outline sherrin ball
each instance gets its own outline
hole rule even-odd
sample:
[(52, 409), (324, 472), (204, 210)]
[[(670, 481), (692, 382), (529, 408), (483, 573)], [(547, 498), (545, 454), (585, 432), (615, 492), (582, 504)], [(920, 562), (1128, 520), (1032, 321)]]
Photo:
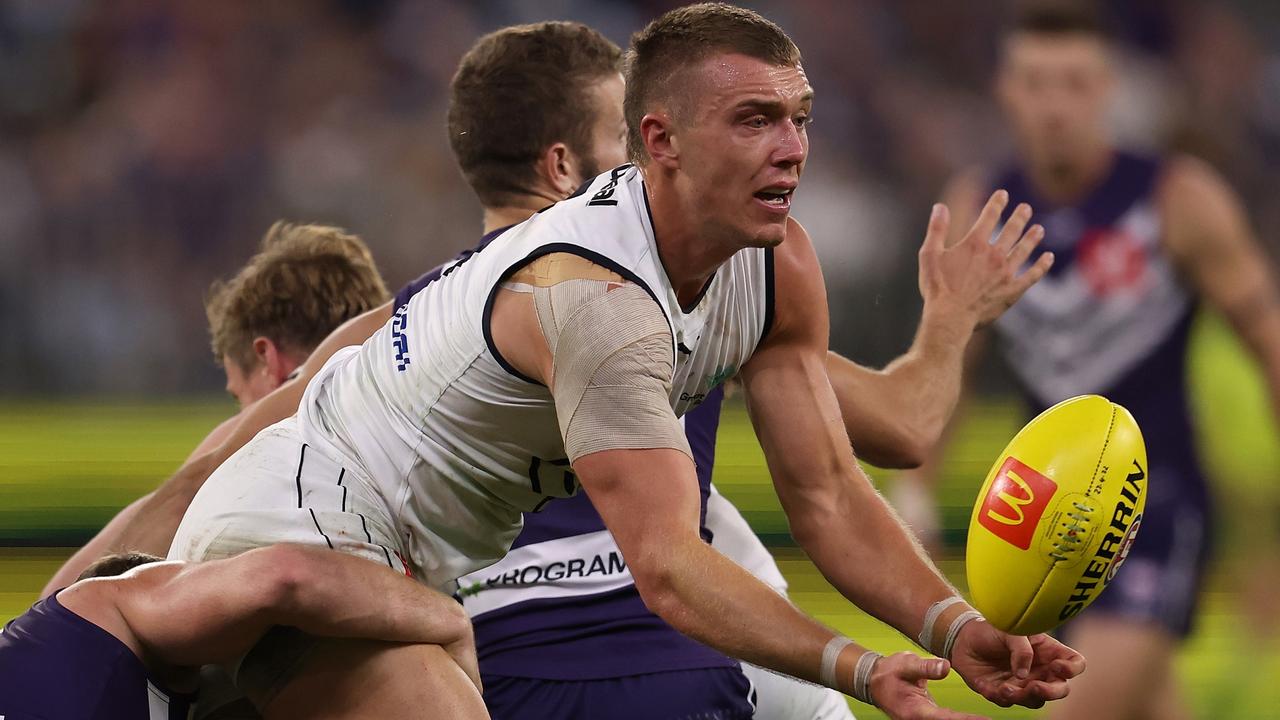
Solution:
[(1103, 592), (1120, 570), (1141, 525), (1148, 483), (1146, 450), (1139, 427), (1126, 409), (1096, 394), (1067, 399), (1038, 415), (1015, 436), (996, 461), (979, 492), (970, 521), (967, 545), (966, 570), (972, 603), (994, 626), (1012, 633), (1024, 635), (1048, 631), (1078, 614)]

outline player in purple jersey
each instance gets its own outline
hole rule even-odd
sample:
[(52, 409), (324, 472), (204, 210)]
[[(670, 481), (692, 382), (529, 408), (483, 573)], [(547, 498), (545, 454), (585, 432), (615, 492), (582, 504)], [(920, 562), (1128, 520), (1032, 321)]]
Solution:
[[(376, 564), (324, 549), (278, 545), (247, 552), (232, 559), (194, 565), (170, 562), (142, 553), (109, 556), (90, 566), (82, 580), (43, 599), (0, 630), (0, 718), (14, 720), (187, 720), (200, 665), (230, 661), (246, 653), (272, 625), (287, 626), (324, 637), (432, 644), (442, 646), (473, 683), (479, 684), (471, 626), (461, 608), (453, 600)], [(420, 698), (439, 705), (447, 688), (436, 677), (424, 675)], [(380, 602), (374, 607), (353, 586), (376, 595)], [(359, 697), (345, 702), (369, 706)]]
[(1270, 384), (1273, 406), (1280, 409), (1280, 297), (1268, 263), (1253, 236), (1240, 201), (1219, 176), (1202, 163), (1180, 155), (1158, 158), (1121, 151), (1108, 138), (1107, 119), (1115, 83), (1107, 41), (1096, 19), (1078, 9), (1033, 7), (1022, 16), (1004, 43), (996, 91), (1018, 142), (1019, 160), (1003, 171), (974, 170), (957, 178), (945, 193), (959, 220), (975, 212), (989, 187), (1007, 187), (1013, 200), (1032, 203), (1047, 231), (1042, 247), (1058, 256), (1050, 273), (995, 324), (999, 345), (1035, 412), (1077, 393), (1100, 393), (1128, 408), (1140, 425), (1146, 442), (1152, 480), (1141, 529), (1124, 569), (1094, 604), (1065, 628), (1073, 644), (1089, 659), (1090, 667), (1068, 698), (1049, 711), (1052, 718), (1176, 720), (1189, 717), (1170, 666), (1174, 650), (1190, 629), (1211, 535), (1211, 496), (1199, 465), (1185, 382), (1190, 318), (1201, 300), (1224, 315), (1262, 367)]

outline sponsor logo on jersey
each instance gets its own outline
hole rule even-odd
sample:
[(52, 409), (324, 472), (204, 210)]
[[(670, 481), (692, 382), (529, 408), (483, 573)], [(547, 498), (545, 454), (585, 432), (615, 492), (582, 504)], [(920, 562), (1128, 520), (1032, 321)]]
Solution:
[(613, 196), (616, 190), (619, 180), (627, 171), (632, 166), (628, 165), (623, 165), (613, 169), (609, 182), (593, 195), (591, 199), (587, 202), (587, 206), (616, 206), (618, 202)]
[(1078, 247), (1079, 266), (1082, 275), (1095, 295), (1103, 297), (1117, 293), (1141, 288), (1145, 281), (1148, 262), (1147, 253), (1138, 237), (1123, 229), (1102, 227), (1089, 229), (1083, 234)]
[(1127, 475), (1105, 535), (1059, 615), (1059, 619), (1065, 621), (1082, 611), (1102, 589), (1112, 580), (1128, 553), (1140, 524), (1141, 516), (1136, 510), (1141, 487), (1146, 478), (1145, 472), (1135, 458), (1132, 471)]
[(998, 537), (1023, 550), (1027, 550), (1030, 546), (1034, 532), (1050, 500), (1059, 488), (1054, 481), (1010, 455), (1001, 466), (982, 504), (979, 515), (980, 524)]
[(604, 577), (626, 573), (628, 568), (619, 550), (611, 550), (586, 558), (570, 558), (543, 563), (535, 563), (521, 566), (487, 578), (482, 582), (475, 582), (459, 589), (458, 594), (465, 598), (476, 595), (487, 589), (499, 587), (525, 587), (539, 584), (569, 581), (580, 578)]

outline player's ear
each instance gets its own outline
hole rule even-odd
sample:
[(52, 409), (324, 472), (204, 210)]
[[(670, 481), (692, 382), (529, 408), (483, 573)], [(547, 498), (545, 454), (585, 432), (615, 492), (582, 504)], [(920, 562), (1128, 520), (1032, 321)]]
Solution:
[(670, 116), (666, 112), (648, 113), (640, 121), (640, 134), (646, 150), (653, 162), (669, 169), (675, 169), (679, 167), (679, 151), (678, 142), (672, 132), (673, 128)]
[(577, 157), (573, 154), (565, 143), (559, 142), (553, 144), (546, 149), (538, 161), (538, 173), (558, 197), (565, 198), (572, 194), (584, 180), (581, 176), (580, 164)]
[(261, 368), (272, 379), (274, 384), (278, 385), (284, 381), (293, 370), (293, 363), (269, 337), (259, 336), (253, 340), (253, 350)]

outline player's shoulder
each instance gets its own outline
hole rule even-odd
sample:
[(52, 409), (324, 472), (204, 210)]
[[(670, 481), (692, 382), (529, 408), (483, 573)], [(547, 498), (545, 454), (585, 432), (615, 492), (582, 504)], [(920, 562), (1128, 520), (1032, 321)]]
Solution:
[(1168, 156), (1162, 160), (1159, 187), (1161, 196), (1174, 203), (1181, 200), (1190, 200), (1207, 193), (1215, 195), (1230, 191), (1228, 184), (1221, 174), (1206, 161), (1188, 154), (1176, 153)]
[(800, 221), (793, 217), (788, 217), (784, 241), (772, 250), (775, 276), (782, 276), (796, 273), (811, 274), (815, 271), (820, 272), (816, 251), (811, 237)]
[(1233, 221), (1240, 213), (1240, 199), (1223, 176), (1211, 165), (1202, 159), (1187, 154), (1175, 154), (1167, 157), (1163, 162), (1156, 192), (1161, 214), (1169, 232), (1165, 233), (1167, 242), (1176, 242), (1181, 235), (1212, 235), (1211, 229)]
[(767, 341), (773, 341), (793, 337), (797, 332), (806, 337), (810, 334), (812, 323), (826, 324), (826, 292), (821, 267), (810, 235), (798, 220), (789, 217), (784, 241), (771, 250), (773, 271), (772, 286), (773, 319)]

